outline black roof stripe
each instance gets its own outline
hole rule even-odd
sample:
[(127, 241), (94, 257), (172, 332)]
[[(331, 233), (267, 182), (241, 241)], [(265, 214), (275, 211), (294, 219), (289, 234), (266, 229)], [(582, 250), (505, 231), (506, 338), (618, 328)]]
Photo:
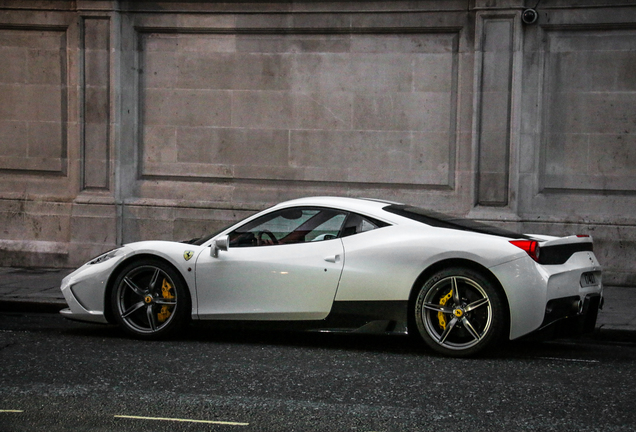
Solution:
[(401, 216), (435, 227), (474, 232), (498, 236), (515, 239), (527, 239), (531, 238), (523, 234), (471, 220), (448, 215), (441, 213), (412, 206), (392, 204), (383, 208), (386, 211)]

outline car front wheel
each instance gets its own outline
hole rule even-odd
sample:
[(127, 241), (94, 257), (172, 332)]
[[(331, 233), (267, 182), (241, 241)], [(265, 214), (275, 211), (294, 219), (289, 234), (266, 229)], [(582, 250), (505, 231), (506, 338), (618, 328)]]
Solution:
[(186, 286), (177, 272), (165, 263), (157, 260), (146, 260), (131, 263), (121, 271), (115, 281), (111, 297), (111, 303), (114, 315), (117, 321), (126, 332), (138, 338), (151, 339), (159, 339), (173, 334), (180, 329), (187, 321), (190, 311), (190, 301)]
[(414, 314), (414, 320), (419, 334), (426, 344), (441, 354), (458, 357), (471, 356), (496, 343), (502, 334), (505, 319), (503, 302), (498, 291), (489, 280), (476, 271), (463, 268), (449, 268), (436, 273), (423, 284), (416, 299)]

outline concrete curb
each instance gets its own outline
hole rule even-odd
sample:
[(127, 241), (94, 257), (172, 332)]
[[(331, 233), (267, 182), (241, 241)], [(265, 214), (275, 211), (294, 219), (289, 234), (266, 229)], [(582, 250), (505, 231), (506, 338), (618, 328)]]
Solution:
[(49, 301), (27, 300), (15, 300), (9, 299), (10, 300), (0, 299), (0, 312), (31, 313), (47, 313), (54, 314), (67, 307), (66, 301)]

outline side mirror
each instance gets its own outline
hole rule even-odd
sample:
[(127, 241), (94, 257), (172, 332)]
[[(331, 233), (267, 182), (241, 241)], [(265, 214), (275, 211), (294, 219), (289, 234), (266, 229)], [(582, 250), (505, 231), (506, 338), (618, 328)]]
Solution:
[(219, 255), (219, 251), (227, 251), (229, 246), (229, 236), (225, 236), (218, 239), (214, 240), (212, 244), (211, 245), (211, 256), (217, 259)]

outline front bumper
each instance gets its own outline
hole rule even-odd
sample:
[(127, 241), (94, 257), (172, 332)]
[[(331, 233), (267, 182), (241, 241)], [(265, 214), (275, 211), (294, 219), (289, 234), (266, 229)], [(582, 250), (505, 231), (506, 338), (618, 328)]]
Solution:
[(106, 303), (105, 298), (108, 281), (113, 269), (124, 257), (127, 251), (123, 248), (120, 248), (118, 253), (111, 258), (105, 261), (97, 263), (87, 263), (63, 279), (61, 286), (62, 293), (69, 307), (59, 312), (65, 317), (73, 320), (100, 323), (108, 323), (105, 313), (105, 309)]
[(107, 323), (104, 313), (104, 296), (106, 280), (102, 278), (91, 277), (87, 279), (84, 272), (80, 271), (84, 268), (80, 268), (75, 272), (63, 279), (61, 286), (61, 290), (69, 307), (59, 312), (65, 317), (74, 320), (101, 323)]

